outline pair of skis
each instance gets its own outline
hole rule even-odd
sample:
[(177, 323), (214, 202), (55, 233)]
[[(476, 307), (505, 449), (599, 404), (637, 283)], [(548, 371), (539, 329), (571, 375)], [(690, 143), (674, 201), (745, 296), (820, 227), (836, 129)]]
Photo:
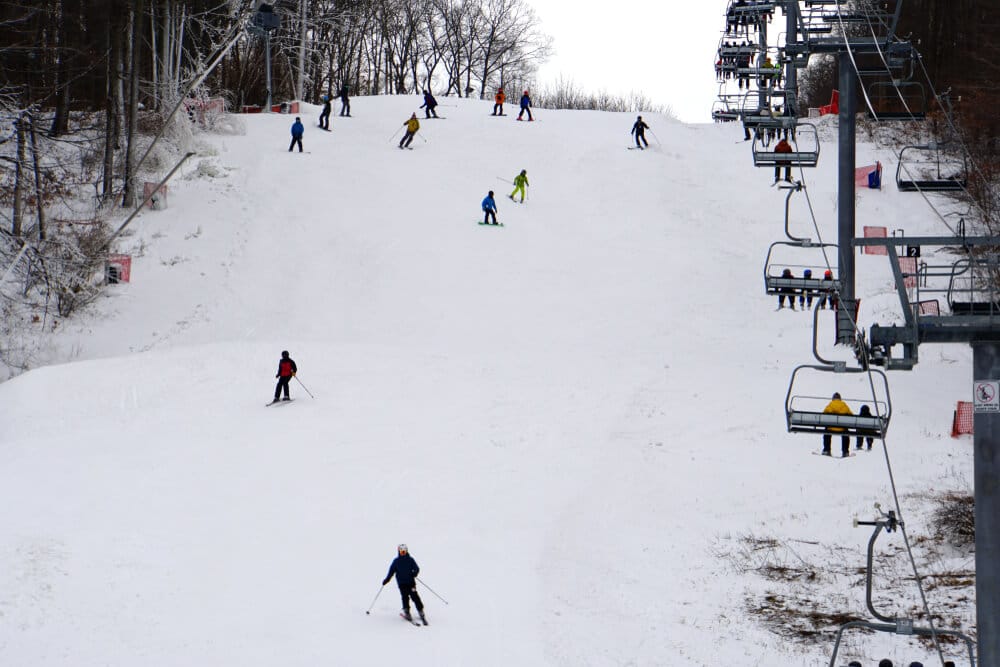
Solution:
[(409, 617), (402, 612), (398, 615), (404, 620), (405, 620), (417, 627), (425, 626), (429, 625), (426, 619), (423, 615), (420, 615), (420, 619), (419, 621), (411, 616)]

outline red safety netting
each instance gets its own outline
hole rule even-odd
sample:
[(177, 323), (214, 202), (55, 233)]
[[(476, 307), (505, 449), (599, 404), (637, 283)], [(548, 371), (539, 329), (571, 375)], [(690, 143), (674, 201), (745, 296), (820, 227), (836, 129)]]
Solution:
[(972, 402), (964, 401), (958, 401), (956, 409), (953, 416), (952, 437), (957, 437), (964, 434), (974, 434), (974, 411)]

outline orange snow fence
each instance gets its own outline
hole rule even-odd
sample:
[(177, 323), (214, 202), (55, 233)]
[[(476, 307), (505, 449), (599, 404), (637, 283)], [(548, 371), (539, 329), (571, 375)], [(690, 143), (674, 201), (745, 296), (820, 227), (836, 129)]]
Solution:
[(964, 401), (958, 401), (956, 409), (953, 414), (952, 437), (958, 437), (964, 434), (974, 434), (974, 411), (972, 402)]
[[(863, 228), (865, 238), (887, 238), (887, 227), (865, 226)], [(876, 255), (887, 255), (887, 248), (883, 246), (863, 246), (863, 254)]]

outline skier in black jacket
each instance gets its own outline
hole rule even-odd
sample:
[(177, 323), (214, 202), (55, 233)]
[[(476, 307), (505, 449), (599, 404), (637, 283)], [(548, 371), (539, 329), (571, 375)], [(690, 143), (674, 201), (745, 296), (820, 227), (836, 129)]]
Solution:
[(349, 87), (347, 83), (343, 83), (336, 96), (341, 100), (341, 107), (339, 115), (349, 117), (351, 116), (350, 110)]
[[(632, 127), (631, 134), (634, 134), (635, 138), (636, 147), (642, 150), (648, 147), (648, 143), (645, 138), (644, 131), (650, 127), (643, 121), (641, 116), (638, 116), (636, 121)], [(642, 143), (640, 145), (640, 139)]]
[(435, 109), (438, 104), (433, 96), (428, 90), (424, 90), (423, 93), (424, 104), (419, 108), (425, 108), (425, 117), (429, 119), (430, 117), (438, 118)]
[(277, 372), (275, 376), (278, 380), (275, 390), (273, 402), (278, 402), (283, 389), (285, 402), (291, 400), (289, 394), (289, 384), (291, 379), (297, 372), (297, 367), (294, 361), (290, 357), (288, 351), (282, 351)]
[(414, 559), (409, 555), (407, 545), (401, 543), (398, 547), (398, 555), (392, 562), (382, 583), (383, 587), (395, 576), (400, 592), (403, 610), (403, 616), (408, 620), (412, 621), (410, 610), (410, 599), (412, 598), (421, 619), (426, 623), (424, 612), (424, 606), (416, 590), (416, 578), (419, 573), (419, 567)]
[(329, 119), (331, 112), (331, 101), (328, 95), (324, 95), (322, 98), (323, 105), (321, 113), (319, 117), (319, 127), (322, 129), (329, 130)]

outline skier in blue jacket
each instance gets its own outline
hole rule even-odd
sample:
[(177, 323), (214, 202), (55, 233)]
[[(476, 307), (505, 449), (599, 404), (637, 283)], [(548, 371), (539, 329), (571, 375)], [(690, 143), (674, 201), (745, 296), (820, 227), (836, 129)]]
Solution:
[(520, 111), (516, 119), (518, 121), (522, 120), (522, 115), (527, 112), (529, 121), (533, 121), (531, 110), (531, 101), (528, 90), (525, 90), (520, 100)]
[(302, 139), (304, 132), (304, 127), (299, 116), (295, 120), (291, 128), (292, 139), (288, 151), (291, 152), (296, 144), (298, 145), (299, 153), (303, 152)]
[(397, 549), (398, 555), (392, 562), (382, 583), (385, 587), (395, 574), (401, 597), (404, 617), (408, 620), (412, 621), (410, 610), (410, 599), (412, 599), (422, 621), (426, 622), (423, 603), (416, 590), (416, 578), (420, 571), (416, 561), (408, 554), (408, 548), (406, 544), (400, 544)]
[[(491, 224), (496, 225), (498, 224), (496, 216), (497, 209), (493, 191), (489, 191), (487, 196), (482, 200), (482, 209), (484, 213), (484, 220), (483, 224)], [(490, 223), (490, 219), (492, 216), (492, 223)]]

